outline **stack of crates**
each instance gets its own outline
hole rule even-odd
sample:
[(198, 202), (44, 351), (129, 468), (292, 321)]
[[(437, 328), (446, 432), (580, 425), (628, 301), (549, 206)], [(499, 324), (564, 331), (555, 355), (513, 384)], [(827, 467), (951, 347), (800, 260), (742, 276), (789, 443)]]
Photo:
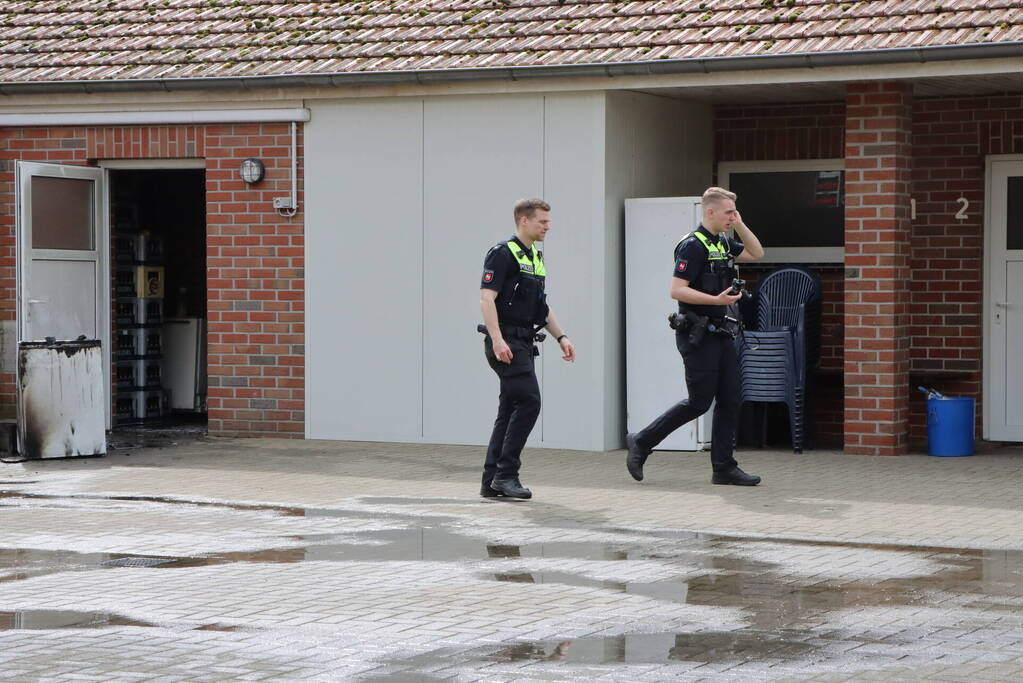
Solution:
[(165, 409), (161, 378), (162, 348), (161, 332), (164, 315), (164, 272), (162, 262), (162, 245), (159, 239), (147, 233), (120, 234), (115, 240), (115, 252), (117, 259), (115, 282), (116, 363), (114, 368), (115, 402), (114, 411), (117, 422), (130, 422), (163, 416)]

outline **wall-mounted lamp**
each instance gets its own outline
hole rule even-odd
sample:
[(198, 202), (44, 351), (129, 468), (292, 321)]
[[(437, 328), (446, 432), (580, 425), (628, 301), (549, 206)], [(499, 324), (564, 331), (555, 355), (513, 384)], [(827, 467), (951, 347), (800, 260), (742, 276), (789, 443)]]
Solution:
[(239, 171), (242, 180), (248, 184), (253, 184), (262, 180), (265, 174), (265, 166), (259, 159), (253, 158), (247, 158), (241, 163)]

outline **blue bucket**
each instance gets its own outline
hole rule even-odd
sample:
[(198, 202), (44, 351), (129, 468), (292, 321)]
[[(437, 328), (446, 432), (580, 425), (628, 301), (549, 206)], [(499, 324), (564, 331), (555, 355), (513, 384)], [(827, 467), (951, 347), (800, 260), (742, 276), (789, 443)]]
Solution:
[(932, 456), (968, 456), (974, 454), (974, 398), (928, 398), (927, 403), (928, 453)]

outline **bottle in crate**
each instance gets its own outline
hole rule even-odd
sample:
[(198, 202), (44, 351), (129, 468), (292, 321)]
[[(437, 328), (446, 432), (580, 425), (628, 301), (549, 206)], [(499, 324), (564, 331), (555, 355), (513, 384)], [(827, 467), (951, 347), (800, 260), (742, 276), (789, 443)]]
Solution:
[(118, 391), (130, 391), (140, 387), (140, 380), (137, 373), (138, 369), (138, 361), (129, 360), (127, 361), (118, 361), (115, 366), (115, 385)]
[(142, 333), (140, 348), (144, 349), (144, 356), (159, 356), (162, 351), (162, 331), (158, 328), (144, 328), (138, 331)]
[(136, 417), (139, 419), (150, 419), (163, 416), (164, 412), (164, 405), (163, 392), (159, 390), (146, 390), (137, 392)]
[(138, 338), (137, 329), (127, 328), (122, 328), (117, 330), (116, 343), (116, 354), (119, 359), (132, 359), (139, 355), (137, 343)]
[(143, 387), (159, 389), (161, 386), (161, 362), (158, 360), (144, 360), (136, 362), (139, 364), (136, 371)]
[(138, 299), (138, 305), (142, 312), (142, 319), (146, 325), (157, 324), (161, 324), (163, 319), (163, 298)]
[(136, 399), (133, 392), (119, 392), (116, 397), (114, 405), (114, 413), (113, 417), (116, 422), (124, 422), (136, 419)]
[(157, 360), (135, 359), (137, 360), (119, 360), (115, 366), (115, 385), (118, 391), (132, 391), (144, 389), (159, 389), (161, 385), (161, 362)]
[(131, 264), (137, 260), (138, 246), (138, 235), (130, 233), (126, 233), (114, 236), (114, 245), (115, 257), (117, 262)]
[(163, 244), (161, 238), (146, 231), (143, 231), (137, 235), (135, 254), (136, 260), (140, 262), (159, 262), (163, 260)]
[(163, 318), (163, 299), (151, 298), (140, 298), (135, 297), (118, 299), (115, 305), (117, 326), (161, 325)]
[(115, 272), (115, 293), (118, 299), (136, 297), (137, 288), (136, 284), (137, 278), (137, 268), (133, 266), (126, 267), (118, 266)]
[(115, 317), (116, 323), (119, 327), (132, 326), (139, 324), (138, 319), (138, 308), (137, 303), (138, 299), (118, 299), (115, 304)]

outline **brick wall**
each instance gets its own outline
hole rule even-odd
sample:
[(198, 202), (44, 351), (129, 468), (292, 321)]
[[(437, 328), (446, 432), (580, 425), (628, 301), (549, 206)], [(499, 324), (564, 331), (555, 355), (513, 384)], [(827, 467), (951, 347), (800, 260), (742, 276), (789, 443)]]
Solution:
[[(916, 200), (916, 216), (911, 228), (909, 328), (910, 385), (925, 384), (952, 395), (971, 396), (978, 400), (977, 421), (980, 434), (981, 398), (984, 186), (986, 154), (1023, 154), (1023, 95), (920, 98), (912, 106), (911, 197)], [(732, 161), (844, 157), (845, 153), (845, 102), (796, 105), (718, 106), (715, 118), (717, 160)], [(824, 285), (823, 368), (840, 367), (842, 356), (842, 276), (821, 270)], [(910, 442), (920, 449), (927, 435), (924, 396), (911, 392), (909, 427)], [(815, 415), (822, 437), (841, 435), (842, 426), (833, 407)], [(954, 218), (960, 207), (959, 196), (969, 200), (968, 220)], [(829, 386), (843, 378), (824, 373)]]
[[(304, 433), (304, 232), (301, 212), (293, 218), (280, 217), (271, 207), (271, 197), (290, 195), (291, 140), (289, 124), (236, 124), (232, 125), (30, 128), (0, 130), (0, 320), (15, 319), (15, 278), (14, 160), (88, 164), (103, 159), (206, 158), (206, 171), (209, 346), (209, 421), (211, 435), (300, 436)], [(237, 175), (242, 159), (258, 156), (267, 167), (266, 179), (253, 187), (246, 186)], [(0, 376), (0, 404), (14, 403), (14, 375)], [(299, 132), (299, 203), (301, 208), (302, 146)]]
[(850, 84), (847, 88), (846, 126), (845, 315), (845, 453), (900, 456), (908, 450), (909, 382), (910, 178), (911, 154), (912, 88), (908, 83), (873, 83)]
[[(913, 187), (917, 216), (913, 226), (912, 345), (911, 358), (914, 383), (930, 385), (949, 395), (971, 396), (977, 399), (977, 431), (979, 435), (982, 410), (982, 318), (985, 155), (1023, 153), (1023, 95), (978, 97), (934, 98), (917, 101), (914, 112), (913, 133), (914, 156)], [(912, 402), (911, 439), (921, 444), (926, 437), (925, 403), (921, 393)], [(954, 218), (961, 207), (958, 197), (965, 197), (969, 203), (965, 221)]]

